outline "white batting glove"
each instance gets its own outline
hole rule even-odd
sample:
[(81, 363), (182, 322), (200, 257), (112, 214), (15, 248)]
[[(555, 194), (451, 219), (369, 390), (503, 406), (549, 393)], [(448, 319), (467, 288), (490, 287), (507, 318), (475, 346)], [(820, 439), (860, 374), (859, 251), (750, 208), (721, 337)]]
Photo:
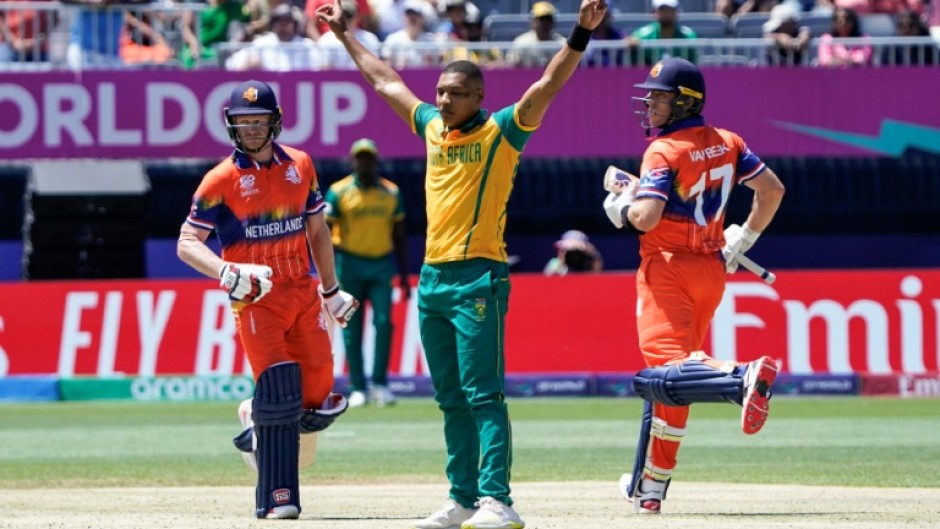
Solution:
[(756, 242), (761, 232), (751, 230), (746, 223), (742, 226), (732, 224), (727, 227), (724, 232), (725, 244), (721, 251), (725, 261), (725, 267), (728, 274), (734, 273), (738, 267), (737, 257), (746, 253)]
[(328, 291), (324, 291), (322, 285), (318, 285), (318, 290), (321, 300), (321, 305), (325, 316), (330, 320), (334, 321), (344, 328), (359, 307), (360, 302), (347, 292), (340, 290), (338, 285)]
[(235, 263), (226, 263), (220, 271), (220, 286), (229, 294), (229, 298), (234, 301), (256, 302), (266, 295), (271, 289), (273, 284), (269, 278), (273, 275), (273, 271), (269, 266)]
[(603, 206), (606, 214), (615, 227), (620, 228), (624, 228), (624, 213), (630, 206), (634, 202), (638, 188), (638, 181), (631, 181), (622, 192), (618, 193), (610, 192), (604, 201)]

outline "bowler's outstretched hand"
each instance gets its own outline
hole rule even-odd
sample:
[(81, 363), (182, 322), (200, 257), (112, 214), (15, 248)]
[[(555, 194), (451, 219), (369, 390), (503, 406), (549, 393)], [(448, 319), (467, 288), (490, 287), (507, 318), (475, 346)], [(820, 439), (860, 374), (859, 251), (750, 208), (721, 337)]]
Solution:
[(316, 15), (317, 19), (327, 23), (331, 31), (335, 33), (343, 33), (346, 29), (346, 25), (340, 0), (333, 0), (333, 2), (322, 5), (316, 11)]
[(578, 25), (586, 29), (592, 30), (596, 29), (603, 19), (607, 11), (608, 7), (606, 0), (584, 0), (580, 7)]

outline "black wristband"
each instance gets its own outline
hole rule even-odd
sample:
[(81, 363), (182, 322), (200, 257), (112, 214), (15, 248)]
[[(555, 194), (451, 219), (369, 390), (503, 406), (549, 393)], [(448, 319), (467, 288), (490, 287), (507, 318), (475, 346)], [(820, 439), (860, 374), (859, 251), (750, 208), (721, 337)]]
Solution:
[(567, 40), (568, 47), (579, 52), (584, 52), (590, 42), (593, 31), (576, 24)]
[(322, 286), (321, 288), (321, 292), (324, 298), (329, 297), (330, 297), (337, 293), (339, 290), (339, 284), (337, 283), (334, 287), (328, 290), (322, 290)]

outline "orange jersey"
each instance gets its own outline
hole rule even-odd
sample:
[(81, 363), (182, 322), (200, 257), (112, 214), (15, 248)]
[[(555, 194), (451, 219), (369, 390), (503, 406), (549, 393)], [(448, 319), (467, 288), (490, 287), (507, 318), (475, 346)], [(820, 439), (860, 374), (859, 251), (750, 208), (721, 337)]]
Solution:
[(309, 255), (306, 236), (306, 216), (321, 212), (325, 206), (311, 158), (305, 152), (289, 147), (275, 144), (273, 161), (266, 168), (238, 150), (208, 172), (197, 189), (187, 222), (199, 228), (215, 231), (221, 244), (222, 258), (228, 262), (257, 264), (270, 266), (274, 272), (273, 280), (294, 279), (308, 275), (310, 271)]
[(764, 164), (735, 133), (703, 124), (704, 120), (700, 117), (683, 120), (667, 128), (653, 141), (644, 154), (637, 198), (648, 197), (664, 201), (666, 205), (660, 223), (647, 233), (640, 236), (640, 254), (644, 257), (657, 252), (678, 252), (707, 253), (718, 252), (724, 244), (723, 229), (725, 208), (734, 184), (742, 184), (760, 174), (765, 168)]

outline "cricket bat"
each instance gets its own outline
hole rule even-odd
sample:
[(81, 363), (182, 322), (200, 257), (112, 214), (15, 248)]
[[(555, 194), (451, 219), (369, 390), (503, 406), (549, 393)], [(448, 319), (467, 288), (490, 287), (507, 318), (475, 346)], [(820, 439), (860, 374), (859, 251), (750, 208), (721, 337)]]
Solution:
[(638, 181), (639, 177), (610, 164), (607, 169), (604, 176), (603, 186), (606, 191), (619, 195), (633, 181)]

